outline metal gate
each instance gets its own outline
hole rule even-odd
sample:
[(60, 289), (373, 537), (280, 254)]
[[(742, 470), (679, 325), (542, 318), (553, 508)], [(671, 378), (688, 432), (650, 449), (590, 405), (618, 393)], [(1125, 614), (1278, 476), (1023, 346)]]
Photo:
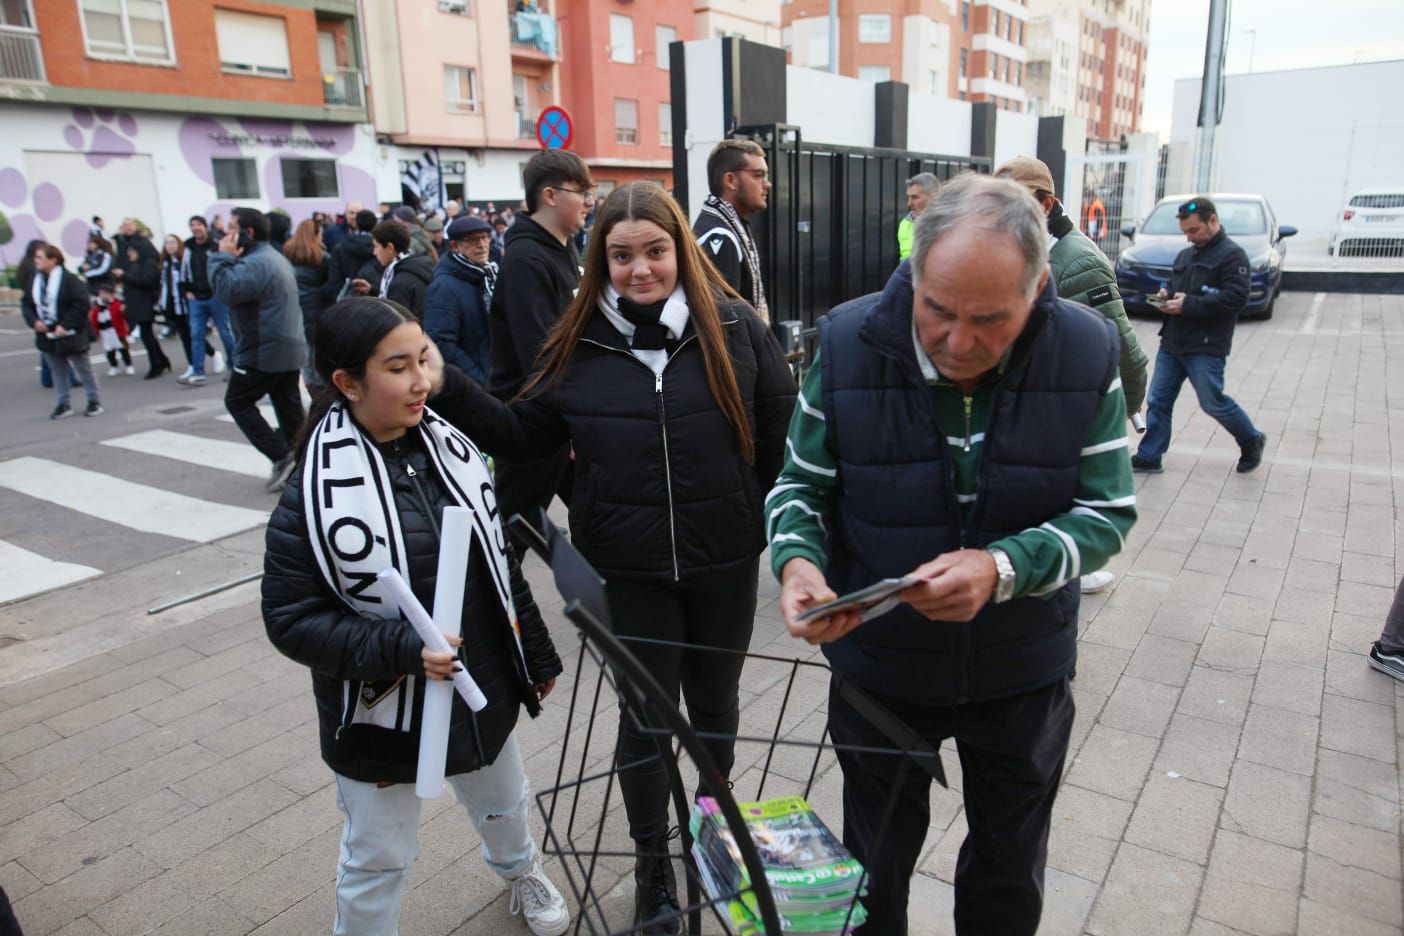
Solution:
[(1140, 193), (1136, 190), (1143, 156), (1126, 153), (1121, 144), (1115, 141), (1088, 140), (1084, 156), (1068, 158), (1069, 169), (1074, 171), (1081, 164), (1083, 177), (1082, 206), (1078, 223), (1078, 228), (1099, 246), (1110, 261), (1115, 262), (1123, 246), (1121, 228), (1126, 225), (1139, 225), (1141, 220), (1137, 215)]
[(802, 322), (807, 349), (814, 340), (814, 320), (842, 302), (881, 289), (898, 264), (897, 225), (905, 214), (905, 180), (921, 172), (932, 172), (943, 182), (964, 171), (991, 172), (989, 158), (938, 155), (891, 149), (851, 147), (805, 142), (797, 126), (775, 124), (740, 127), (732, 136), (754, 140), (766, 151), (772, 186), (768, 208), (750, 219), (761, 258), (763, 278), (773, 321), (796, 320)]

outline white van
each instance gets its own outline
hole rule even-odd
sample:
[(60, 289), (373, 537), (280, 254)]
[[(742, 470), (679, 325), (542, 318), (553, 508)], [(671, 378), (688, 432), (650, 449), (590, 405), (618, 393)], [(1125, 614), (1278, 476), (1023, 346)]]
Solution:
[(1330, 254), (1340, 256), (1375, 257), (1404, 257), (1404, 185), (1395, 186), (1364, 189), (1352, 194), (1340, 215), (1328, 249)]

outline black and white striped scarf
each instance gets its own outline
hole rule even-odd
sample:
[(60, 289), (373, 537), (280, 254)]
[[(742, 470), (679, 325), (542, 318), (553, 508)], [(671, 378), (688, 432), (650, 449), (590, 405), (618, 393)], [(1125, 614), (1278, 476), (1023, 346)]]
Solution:
[(735, 235), (751, 275), (752, 287), (752, 296), (746, 297), (763, 320), (769, 321), (768, 308), (762, 278), (759, 255), (748, 225), (742, 220), (731, 204), (718, 196), (709, 194), (701, 211), (719, 217)]
[[(403, 535), (386, 465), (374, 441), (363, 432), (342, 403), (336, 403), (322, 419), (309, 440), (301, 482), (308, 536), (322, 576), (329, 586), (352, 610), (373, 617), (399, 617), (396, 604), (386, 601), (377, 574), (394, 566), (408, 582), (409, 570)], [(409, 431), (419, 433), (434, 472), (457, 504), (473, 510), (473, 535), (483, 550), (497, 596), (511, 625), (522, 672), (528, 672), (512, 595), (506, 542), (486, 459), (469, 438), (426, 408), (419, 426)], [(420, 677), (408, 676), (387, 683), (348, 681), (344, 685), (342, 724), (364, 723), (404, 732), (416, 730), (413, 719), (416, 684)]]

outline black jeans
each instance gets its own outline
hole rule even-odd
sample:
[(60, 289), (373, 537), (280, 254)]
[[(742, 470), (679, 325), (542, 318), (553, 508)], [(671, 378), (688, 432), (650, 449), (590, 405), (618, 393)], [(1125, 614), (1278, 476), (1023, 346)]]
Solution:
[[(606, 586), (614, 631), (657, 681), (675, 706), (681, 688), (691, 726), (698, 732), (712, 732), (729, 737), (701, 739), (724, 777), (729, 775), (734, 762), (734, 739), (739, 723), (738, 684), (745, 658), (737, 654), (711, 652), (630, 641), (629, 636), (747, 651), (754, 623), (759, 560), (725, 572), (690, 577), (679, 583), (614, 581)], [(668, 830), (669, 789), (667, 771), (659, 759), (654, 735), (641, 731), (632, 713), (621, 712), (618, 765), (652, 760), (620, 771), (619, 780), (633, 839), (651, 839)]]
[[(570, 458), (570, 449), (567, 444), (548, 458), (526, 462), (512, 462), (496, 457), (494, 468), (494, 487), (500, 514), (504, 521), (519, 513), (534, 521), (535, 508), (548, 508), (554, 497), (558, 496), (569, 506), (573, 477), (573, 462)], [(519, 539), (509, 526), (509, 533), (519, 554), (525, 554), (529, 548), (526, 541)]]
[(171, 363), (161, 346), (157, 327), (154, 321), (141, 323), (140, 335), (143, 346), (147, 353), (149, 368), (151, 372), (171, 369)]
[[(291, 453), (291, 445), (305, 416), (301, 398), (298, 371), (267, 372), (249, 368), (232, 368), (225, 395), (226, 408), (250, 443), (276, 464)], [(278, 431), (274, 430), (263, 417), (256, 404), (265, 394), (270, 398), (278, 423)]]
[[(1008, 698), (949, 707), (927, 707), (868, 693), (934, 746), (947, 738), (955, 738), (962, 771), (968, 834), (960, 849), (955, 874), (955, 926), (957, 934), (1035, 934), (1043, 905), (1043, 881), (1052, 808), (1061, 777), (1074, 715), (1074, 704), (1066, 678), (1044, 688)], [(859, 932), (883, 936), (906, 934), (909, 885), (930, 823), (930, 776), (915, 764), (909, 764), (891, 819), (880, 843), (876, 841), (887, 801), (894, 793), (900, 755), (839, 750), (838, 759), (843, 773), (844, 843), (870, 874), (868, 896), (862, 900), (870, 916)], [(828, 722), (834, 744), (889, 748), (894, 744), (839, 696), (831, 682)]]

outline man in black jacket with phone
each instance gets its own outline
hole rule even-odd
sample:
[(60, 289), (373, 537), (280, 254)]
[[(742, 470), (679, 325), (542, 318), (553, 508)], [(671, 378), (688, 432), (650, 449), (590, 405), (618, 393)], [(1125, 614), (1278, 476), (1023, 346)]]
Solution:
[[(520, 214), (505, 236), (507, 248), (493, 293), (490, 312), (492, 366), (487, 389), (501, 400), (515, 397), (537, 369), (537, 356), (549, 332), (573, 300), (580, 281), (580, 257), (571, 240), (582, 229), (595, 198), (590, 170), (578, 155), (564, 150), (543, 150), (529, 159), (522, 175), (529, 213)], [(501, 513), (505, 517), (536, 507), (547, 507), (556, 494), (568, 503), (572, 480), (568, 445), (548, 458), (523, 464), (497, 459), (496, 492)]]
[(1165, 316), (1149, 397), (1146, 431), (1132, 460), (1133, 470), (1151, 473), (1162, 472), (1161, 459), (1169, 444), (1174, 404), (1184, 380), (1189, 378), (1202, 408), (1232, 435), (1241, 449), (1237, 472), (1250, 472), (1260, 465), (1267, 438), (1237, 403), (1224, 393), (1224, 370), (1238, 316), (1247, 304), (1250, 282), (1248, 256), (1223, 230), (1212, 200), (1198, 196), (1180, 205), (1177, 214), (1182, 231), (1191, 244), (1175, 258), (1170, 291), (1163, 290), (1153, 303)]

